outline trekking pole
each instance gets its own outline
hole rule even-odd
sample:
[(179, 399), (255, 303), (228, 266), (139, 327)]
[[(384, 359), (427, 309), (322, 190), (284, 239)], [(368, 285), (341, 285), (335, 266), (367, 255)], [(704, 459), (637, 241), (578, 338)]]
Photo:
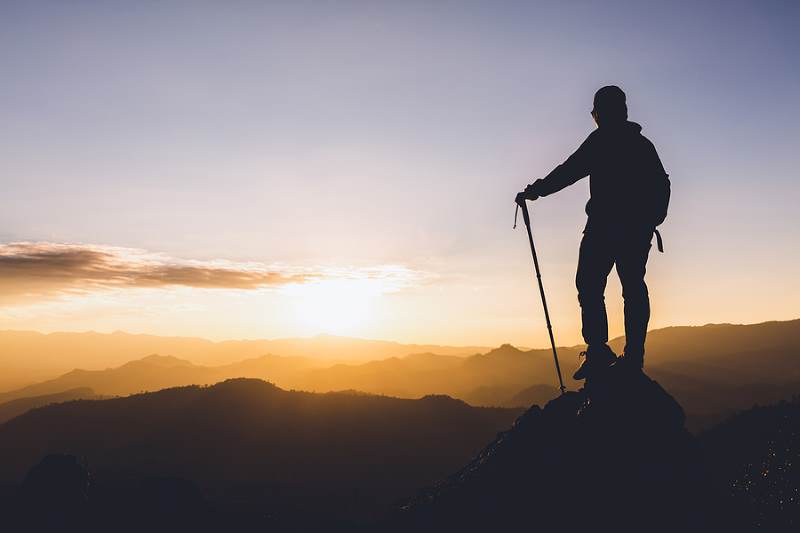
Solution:
[(556, 371), (558, 376), (560, 391), (563, 396), (566, 390), (563, 381), (561, 372), (549, 314), (537, 256), (532, 235), (530, 219), (526, 201), (517, 202), (517, 210), (515, 213), (515, 221), (514, 228), (516, 228), (516, 222), (517, 214), (520, 208), (522, 209), (524, 223), (526, 227), (537, 279), (543, 307), (554, 359)]

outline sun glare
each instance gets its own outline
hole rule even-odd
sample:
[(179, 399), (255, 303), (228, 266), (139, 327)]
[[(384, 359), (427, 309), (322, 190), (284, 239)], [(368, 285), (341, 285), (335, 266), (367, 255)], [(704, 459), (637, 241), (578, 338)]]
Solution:
[(356, 333), (370, 322), (373, 305), (384, 289), (380, 280), (370, 279), (341, 279), (337, 280), (325, 280), (286, 287), (285, 291), (290, 295), (295, 318), (300, 326), (311, 334), (320, 333), (349, 334)]

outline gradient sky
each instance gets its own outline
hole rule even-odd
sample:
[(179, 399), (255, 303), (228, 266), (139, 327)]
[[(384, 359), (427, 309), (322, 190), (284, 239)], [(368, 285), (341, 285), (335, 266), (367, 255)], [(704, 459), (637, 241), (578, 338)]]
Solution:
[[(511, 230), (514, 193), (561, 162), (592, 131), (591, 98), (598, 87), (614, 82), (627, 91), (630, 115), (657, 146), (674, 188), (670, 216), (662, 228), (667, 254), (652, 253), (648, 267), (653, 307), (652, 326), (786, 319), (800, 317), (798, 142), (800, 138), (800, 50), (797, 2), (292, 2), (1, 2), (0, 7), (0, 245), (0, 329), (131, 331), (227, 338), (309, 335), (322, 332), (420, 342), (545, 345), (546, 335), (524, 230)], [(535, 232), (558, 343), (579, 342), (579, 312), (573, 283), (588, 180), (532, 205)], [(607, 294), (614, 335), (622, 332), (619, 286), (614, 275)]]

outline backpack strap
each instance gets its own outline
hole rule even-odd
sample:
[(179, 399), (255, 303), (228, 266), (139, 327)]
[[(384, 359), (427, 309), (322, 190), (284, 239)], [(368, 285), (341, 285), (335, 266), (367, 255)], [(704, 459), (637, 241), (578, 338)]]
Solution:
[(658, 250), (660, 253), (664, 253), (663, 242), (662, 236), (658, 230), (659, 229), (655, 229), (654, 231), (657, 241), (657, 246)]

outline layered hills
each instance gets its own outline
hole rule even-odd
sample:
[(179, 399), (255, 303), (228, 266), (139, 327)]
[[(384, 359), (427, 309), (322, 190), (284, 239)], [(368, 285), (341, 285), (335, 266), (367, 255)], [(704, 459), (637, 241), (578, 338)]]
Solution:
[(364, 519), (386, 509), (393, 502), (417, 488), (436, 481), (470, 460), (496, 433), (509, 427), (522, 410), (474, 407), (448, 397), (430, 396), (415, 400), (349, 393), (315, 393), (286, 391), (264, 381), (238, 378), (207, 387), (189, 386), (107, 400), (78, 400), (36, 409), (0, 425), (0, 484), (20, 483), (28, 468), (50, 453), (67, 454), (82, 458), (91, 469), (96, 483), (115, 484), (161, 476), (190, 480), (223, 505), (234, 504), (242, 493), (266, 515), (285, 517), (301, 501), (304, 511), (331, 518)]
[[(321, 392), (348, 390), (407, 398), (417, 398), (430, 394), (445, 394), (479, 406), (525, 407), (546, 402), (558, 393), (550, 350), (522, 350), (507, 344), (498, 348), (466, 356), (428, 352), (412, 353), (358, 363), (331, 363), (312, 356), (261, 355), (223, 365), (205, 365), (173, 355), (151, 355), (110, 368), (73, 370), (54, 378), (0, 393), (0, 404), (18, 399), (62, 393), (71, 389), (86, 387), (101, 395), (124, 395), (176, 386), (213, 384), (229, 378), (246, 377), (268, 380), (283, 388)], [(749, 325), (711, 325), (699, 327), (673, 327), (650, 332), (648, 339), (647, 372), (670, 390), (686, 409), (689, 427), (695, 430), (710, 426), (736, 411), (785, 399), (800, 391), (800, 367), (797, 363), (800, 352), (800, 320)], [(574, 371), (580, 347), (562, 347), (558, 351), (566, 377)], [(395, 350), (408, 350), (420, 346), (393, 345)], [(624, 339), (614, 339), (611, 344), (619, 350)], [(568, 388), (575, 388), (578, 384), (567, 379)], [(377, 343), (385, 349), (389, 345)]]

